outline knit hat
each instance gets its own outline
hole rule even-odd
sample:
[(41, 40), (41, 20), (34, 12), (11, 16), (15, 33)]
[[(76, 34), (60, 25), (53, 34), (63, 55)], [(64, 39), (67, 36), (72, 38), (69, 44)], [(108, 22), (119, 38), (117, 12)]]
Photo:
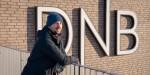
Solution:
[(50, 26), (55, 23), (55, 22), (60, 21), (63, 23), (63, 19), (61, 15), (55, 12), (51, 12), (48, 14), (47, 21), (46, 25), (49, 26)]

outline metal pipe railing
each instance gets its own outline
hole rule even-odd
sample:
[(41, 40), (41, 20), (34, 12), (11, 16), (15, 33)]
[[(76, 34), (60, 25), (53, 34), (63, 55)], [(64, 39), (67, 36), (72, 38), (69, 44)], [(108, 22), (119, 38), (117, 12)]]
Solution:
[[(110, 73), (106, 72), (107, 71), (93, 69), (86, 66), (81, 65), (77, 64), (70, 64), (72, 65), (67, 65), (64, 69), (60, 74), (56, 74), (59, 75), (118, 75), (114, 73)], [(48, 69), (46, 73), (48, 74), (46, 75), (51, 75)]]
[[(22, 52), (18, 49), (7, 48), (5, 47), (0, 46), (0, 64), (1, 62), (0, 67), (1, 65), (0, 70), (1, 68), (0, 73), (0, 75), (21, 75), (19, 74), (25, 64), (26, 64), (28, 56), (29, 56), (29, 53)], [(65, 66), (64, 71), (59, 74), (56, 75), (118, 75), (118, 74), (107, 72), (102, 70), (98, 70), (90, 68), (84, 65), (76, 64), (72, 64), (70, 65), (66, 65), (66, 68)], [(50, 69), (46, 71), (46, 75), (51, 75), (50, 73)], [(3, 65), (7, 65), (8, 66), (3, 66)], [(13, 64), (13, 68), (12, 66)], [(6, 62), (8, 63), (5, 63)]]

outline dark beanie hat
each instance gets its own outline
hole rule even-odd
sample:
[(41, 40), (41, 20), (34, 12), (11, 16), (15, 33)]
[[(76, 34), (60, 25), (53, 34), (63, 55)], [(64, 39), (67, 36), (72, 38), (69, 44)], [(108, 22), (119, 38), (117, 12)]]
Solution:
[(47, 21), (46, 25), (49, 26), (50, 26), (54, 23), (58, 21), (61, 21), (63, 24), (63, 19), (61, 15), (55, 12), (51, 12), (48, 14)]

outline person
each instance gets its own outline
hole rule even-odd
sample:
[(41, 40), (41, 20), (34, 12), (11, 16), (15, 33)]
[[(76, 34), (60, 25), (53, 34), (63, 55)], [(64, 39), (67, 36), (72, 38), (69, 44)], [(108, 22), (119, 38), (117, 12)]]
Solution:
[(78, 63), (78, 59), (72, 56), (67, 56), (65, 52), (61, 37), (61, 33), (63, 28), (63, 19), (61, 15), (55, 12), (52, 12), (48, 14), (47, 21), (46, 25), (43, 28), (40, 33), (32, 51), (28, 59), (27, 63), (24, 68), (21, 74), (22, 75), (46, 75), (46, 71), (47, 69), (51, 69), (51, 75), (56, 75), (56, 73), (59, 73), (64, 70), (63, 69), (65, 65), (73, 63)]

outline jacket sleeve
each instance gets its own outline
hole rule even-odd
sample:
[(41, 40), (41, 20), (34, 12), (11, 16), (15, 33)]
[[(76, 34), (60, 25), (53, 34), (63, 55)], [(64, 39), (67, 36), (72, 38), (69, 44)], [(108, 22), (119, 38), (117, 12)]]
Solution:
[(67, 58), (66, 54), (62, 53), (60, 49), (59, 49), (57, 45), (56, 47), (56, 45), (51, 39), (47, 38), (46, 37), (43, 44), (44, 46), (43, 45), (44, 49), (43, 51), (45, 55), (46, 54), (48, 57), (48, 59), (49, 57), (51, 61), (57, 62), (62, 65), (65, 65), (67, 62)]

